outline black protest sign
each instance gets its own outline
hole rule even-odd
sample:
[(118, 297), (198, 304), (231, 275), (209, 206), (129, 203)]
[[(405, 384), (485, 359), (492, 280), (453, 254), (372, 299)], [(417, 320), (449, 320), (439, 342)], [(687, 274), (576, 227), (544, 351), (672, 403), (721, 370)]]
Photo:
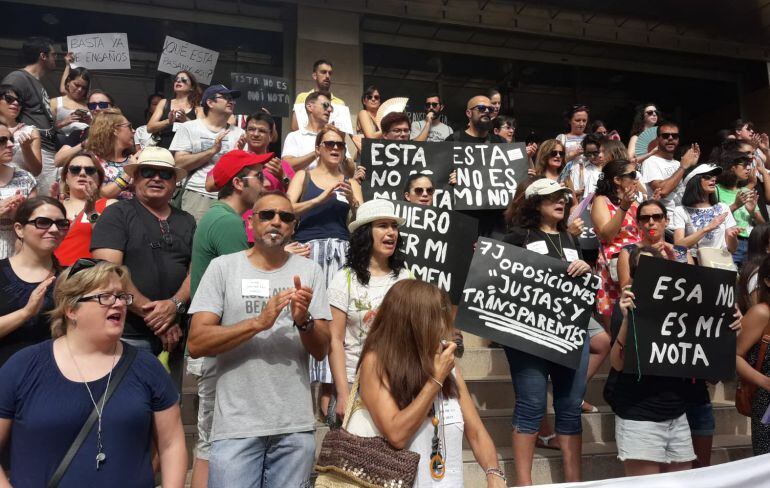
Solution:
[(735, 305), (734, 292), (737, 273), (731, 271), (695, 266), (642, 255), (634, 277), (633, 290), (636, 308), (628, 318), (628, 333), (626, 342), (624, 372), (650, 375), (717, 380), (735, 378), (735, 364), (736, 334), (728, 326), (734, 321)]
[(583, 225), (584, 227), (582, 232), (578, 239), (582, 250), (597, 250), (599, 246), (599, 241), (595, 231), (591, 216), (590, 206), (587, 206), (579, 217), (583, 220)]
[(517, 186), (528, 178), (527, 170), (529, 166), (525, 143), (501, 144), (470, 144), (448, 143), (453, 145), (452, 158), (453, 168), (457, 170), (457, 183), (454, 194), (456, 210), (504, 209), (513, 198)]
[(407, 221), (399, 230), (404, 240), (403, 250), (407, 257), (407, 266), (415, 278), (432, 283), (449, 293), (453, 303), (458, 304), (473, 255), (473, 248), (478, 231), (478, 222), (475, 218), (456, 212), (428, 206), (424, 206), (399, 201), (395, 202), (397, 214)]
[(237, 112), (243, 114), (259, 113), (264, 108), (274, 117), (289, 117), (293, 106), (293, 94), (290, 89), (289, 81), (285, 78), (257, 74), (243, 73), (231, 73), (231, 89), (241, 91), (241, 96), (237, 99), (236, 108)]
[(449, 177), (452, 167), (451, 144), (436, 142), (395, 141), (364, 139), (361, 154), (361, 163), (366, 169), (366, 178), (362, 185), (364, 200), (376, 199), (403, 200), (404, 187), (409, 176), (415, 173), (424, 174), (430, 178), (435, 190), (433, 204), (439, 208), (452, 209), (453, 200)]
[(456, 319), (456, 326), (466, 331), (547, 360), (575, 369), (579, 366), (583, 346), (588, 339), (587, 325), (595, 304), (596, 291), (600, 285), (600, 277), (589, 274), (574, 278), (566, 274), (568, 263), (522, 248), (487, 238), (479, 238), (464, 288)]

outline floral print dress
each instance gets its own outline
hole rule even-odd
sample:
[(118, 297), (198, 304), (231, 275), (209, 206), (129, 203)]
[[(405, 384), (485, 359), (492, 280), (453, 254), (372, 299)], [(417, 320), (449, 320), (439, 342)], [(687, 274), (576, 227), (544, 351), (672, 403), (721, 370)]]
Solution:
[[(627, 212), (621, 227), (619, 231), (610, 243), (600, 239), (600, 250), (597, 262), (597, 270), (603, 283), (597, 294), (597, 311), (602, 315), (609, 317), (612, 313), (613, 308), (620, 295), (619, 284), (611, 277), (609, 269), (611, 260), (616, 257), (625, 246), (639, 242), (641, 238), (636, 222), (636, 215), (639, 203), (634, 202)], [(609, 200), (604, 198), (610, 214), (611, 219), (620, 208)], [(595, 199), (594, 204), (598, 203)]]

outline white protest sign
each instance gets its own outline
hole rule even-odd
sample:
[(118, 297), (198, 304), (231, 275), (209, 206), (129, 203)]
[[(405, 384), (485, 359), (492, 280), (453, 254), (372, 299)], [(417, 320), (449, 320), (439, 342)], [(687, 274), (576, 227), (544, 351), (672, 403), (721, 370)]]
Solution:
[[(328, 121), (347, 134), (353, 135), (356, 133), (353, 129), (349, 108), (344, 105), (333, 104), (333, 110)], [(293, 108), (299, 127), (304, 128), (308, 123), (308, 115), (304, 104), (295, 104)]]
[(158, 67), (158, 71), (171, 74), (173, 75), (183, 70), (191, 72), (195, 77), (199, 83), (210, 84), (218, 58), (220, 53), (170, 36), (166, 36)]
[(96, 33), (71, 36), (67, 36), (67, 51), (73, 53), (74, 57), (73, 68), (82, 67), (89, 69), (131, 69), (128, 41), (126, 33)]

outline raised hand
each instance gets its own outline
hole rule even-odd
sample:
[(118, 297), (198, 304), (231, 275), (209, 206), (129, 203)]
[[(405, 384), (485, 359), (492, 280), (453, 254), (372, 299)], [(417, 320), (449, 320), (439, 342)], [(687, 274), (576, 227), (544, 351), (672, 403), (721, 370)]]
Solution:
[(300, 276), (294, 276), (294, 282), (295, 288), (293, 296), (291, 300), (291, 312), (294, 323), (303, 324), (307, 321), (308, 315), (308, 309), (314, 293), (310, 287), (302, 285)]
[(285, 290), (275, 295), (269, 299), (258, 316), (254, 318), (258, 332), (260, 332), (272, 328), (281, 312), (290, 302), (296, 290), (290, 289), (289, 290)]

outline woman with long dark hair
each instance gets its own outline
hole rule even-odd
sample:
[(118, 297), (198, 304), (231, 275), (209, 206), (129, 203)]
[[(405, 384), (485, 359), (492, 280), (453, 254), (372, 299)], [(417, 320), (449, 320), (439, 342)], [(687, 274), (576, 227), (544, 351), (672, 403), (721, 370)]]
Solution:
[(564, 113), (564, 120), (568, 129), (565, 133), (559, 134), (556, 138), (562, 145), (566, 154), (563, 159), (566, 163), (559, 179), (563, 183), (572, 170), (572, 165), (584, 163), (582, 143), (585, 136), (590, 114), (589, 109), (585, 104), (576, 104), (567, 109)]
[(363, 137), (371, 139), (377, 139), (382, 137), (382, 132), (376, 121), (377, 112), (382, 102), (380, 92), (377, 87), (371, 85), (366, 88), (362, 97), (362, 110), (358, 112), (356, 129), (358, 134), (363, 134)]
[(486, 472), (486, 488), (501, 488), (506, 486), (505, 477), (498, 464), (496, 449), (480, 417), (459, 369), (455, 367), (456, 344), (451, 340), (453, 325), (449, 296), (434, 285), (417, 280), (402, 280), (392, 286), (382, 302), (363, 346), (358, 371), (360, 378), (359, 394), (347, 426), (348, 431), (359, 436), (382, 436), (395, 448), (413, 451), (421, 455), (414, 488), (444, 487), (463, 487), (463, 436), (467, 440), (480, 467)]
[(91, 120), (91, 116), (86, 103), (90, 88), (91, 79), (89, 71), (84, 67), (70, 68), (67, 63), (62, 83), (64, 87), (63, 95), (51, 100), (51, 110), (56, 126), (57, 131), (66, 137), (76, 130), (82, 131), (87, 128)]
[(173, 91), (174, 97), (161, 100), (157, 105), (155, 110), (147, 125), (147, 132), (159, 135), (160, 139), (157, 145), (168, 149), (173, 139), (176, 125), (203, 116), (200, 104), (202, 91), (194, 75), (184, 70), (179, 72), (174, 76)]
[(641, 148), (637, 149), (637, 142), (641, 133), (652, 128), (656, 127), (663, 118), (654, 103), (647, 103), (637, 107), (631, 131), (631, 134), (627, 148), (627, 154), (628, 160), (636, 163), (640, 166), (643, 161), (657, 153), (658, 147), (648, 148)]
[(410, 274), (405, 267), (406, 256), (402, 250), (404, 240), (399, 234), (399, 227), (405, 220), (396, 215), (393, 203), (386, 200), (370, 200), (359, 207), (356, 220), (349, 225), (351, 236), (346, 258), (346, 265), (336, 273), (329, 284), (328, 295), (332, 309), (331, 338), (329, 361), (337, 395), (336, 412), (340, 419), (344, 414), (349, 391), (349, 385), (353, 383), (363, 344), (385, 294), (398, 281), (409, 278)]

